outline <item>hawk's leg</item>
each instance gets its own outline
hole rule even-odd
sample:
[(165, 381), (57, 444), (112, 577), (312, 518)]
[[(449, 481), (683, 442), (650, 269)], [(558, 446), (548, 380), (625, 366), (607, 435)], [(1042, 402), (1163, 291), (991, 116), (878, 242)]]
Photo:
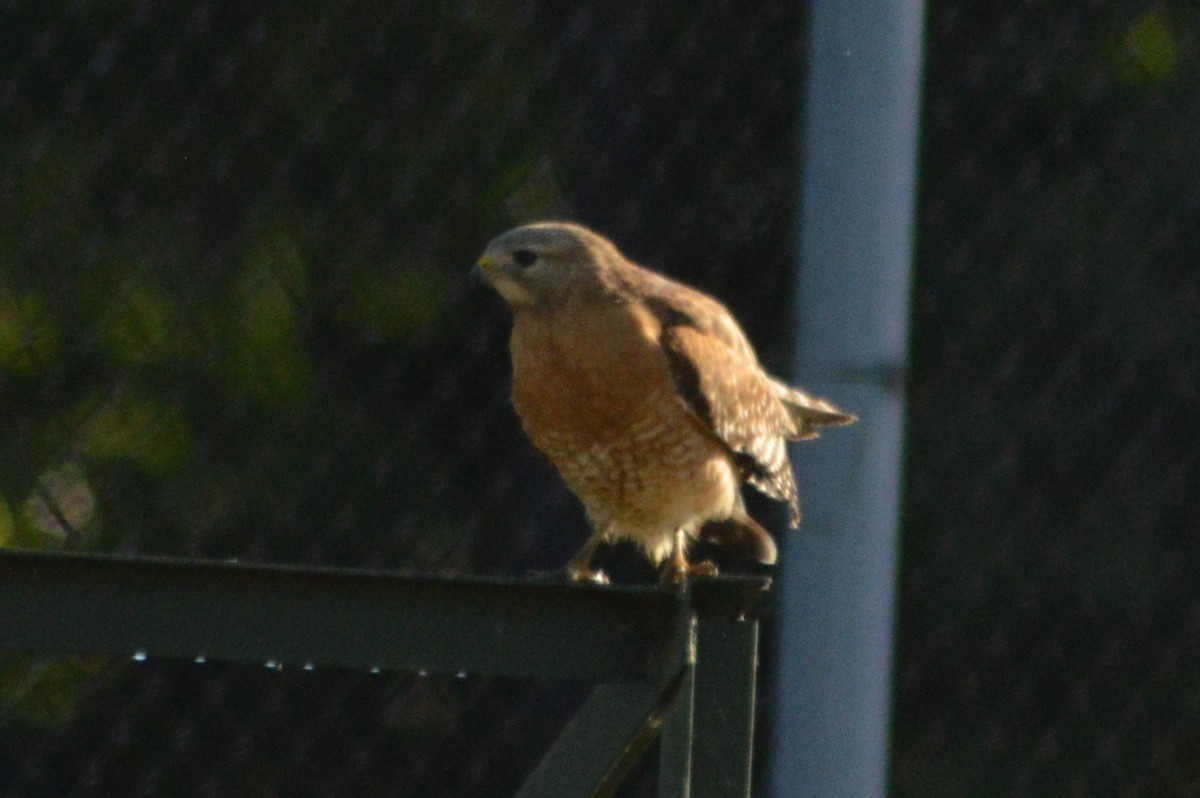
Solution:
[(591, 582), (599, 584), (607, 584), (609, 580), (603, 571), (591, 569), (591, 562), (598, 548), (606, 539), (607, 529), (591, 535), (577, 554), (565, 565), (565, 572), (570, 582)]
[(661, 579), (662, 584), (677, 584), (684, 581), (689, 577), (713, 577), (717, 575), (719, 569), (710, 561), (704, 561), (697, 563), (689, 563), (686, 556), (687, 544), (687, 532), (683, 529), (678, 529), (675, 533), (673, 552), (664, 569)]

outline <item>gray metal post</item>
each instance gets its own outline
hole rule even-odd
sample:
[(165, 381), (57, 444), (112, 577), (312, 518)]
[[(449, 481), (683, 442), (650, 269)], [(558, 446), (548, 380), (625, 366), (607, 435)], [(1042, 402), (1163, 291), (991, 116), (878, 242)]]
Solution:
[(772, 788), (774, 795), (861, 798), (884, 795), (886, 784), (890, 660), (903, 415), (903, 379), (907, 333), (923, 12), (922, 0), (813, 0), (809, 24), (810, 60), (804, 111), (802, 205), (799, 217), (798, 381), (860, 416), (860, 422), (795, 451), (805, 515), (802, 530), (784, 541)]

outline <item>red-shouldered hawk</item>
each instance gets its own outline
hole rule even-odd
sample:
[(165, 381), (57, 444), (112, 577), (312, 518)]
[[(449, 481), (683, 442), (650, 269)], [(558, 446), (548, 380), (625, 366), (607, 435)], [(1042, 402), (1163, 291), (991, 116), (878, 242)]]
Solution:
[(785, 441), (815, 438), (819, 427), (849, 424), (855, 417), (767, 375), (737, 322), (723, 305), (703, 293), (630, 262), (605, 238), (575, 223), (545, 222), (514, 228), (491, 241), (477, 267), (512, 309), (513, 402), (525, 430), (582, 502), (595, 531), (566, 568), (572, 580), (603, 579), (590, 565), (599, 544), (627, 538), (639, 544), (656, 564), (671, 556), (663, 578), (672, 581), (716, 571), (711, 563), (690, 564), (685, 556), (688, 539), (702, 536), (767, 564), (776, 561), (776, 546), (765, 530), (747, 514), (740, 489), (743, 480), (790, 507), (792, 526), (800, 521), (799, 501)]

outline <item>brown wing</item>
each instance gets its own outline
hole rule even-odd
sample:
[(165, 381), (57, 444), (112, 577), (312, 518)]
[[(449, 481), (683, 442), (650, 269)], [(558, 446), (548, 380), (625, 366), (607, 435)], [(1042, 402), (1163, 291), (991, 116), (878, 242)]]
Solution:
[(687, 287), (659, 278), (658, 290), (642, 299), (662, 324), (661, 340), (680, 399), (733, 453), (747, 481), (766, 494), (789, 505), (793, 526), (799, 522), (799, 504), (794, 476), (788, 458), (785, 439), (801, 437), (803, 432), (774, 387), (775, 382), (764, 372), (743, 332), (723, 305)]

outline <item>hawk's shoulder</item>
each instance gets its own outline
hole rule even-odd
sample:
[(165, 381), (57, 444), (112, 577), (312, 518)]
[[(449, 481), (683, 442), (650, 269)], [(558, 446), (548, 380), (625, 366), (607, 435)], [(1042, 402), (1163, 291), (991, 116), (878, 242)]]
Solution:
[(798, 521), (798, 499), (784, 439), (798, 437), (800, 431), (772, 384), (776, 382), (763, 370), (751, 345), (731, 313), (719, 302), (692, 288), (655, 275), (640, 299), (661, 325), (660, 343), (667, 360), (679, 399), (731, 451), (747, 480), (765, 493), (790, 505), (794, 521)]

